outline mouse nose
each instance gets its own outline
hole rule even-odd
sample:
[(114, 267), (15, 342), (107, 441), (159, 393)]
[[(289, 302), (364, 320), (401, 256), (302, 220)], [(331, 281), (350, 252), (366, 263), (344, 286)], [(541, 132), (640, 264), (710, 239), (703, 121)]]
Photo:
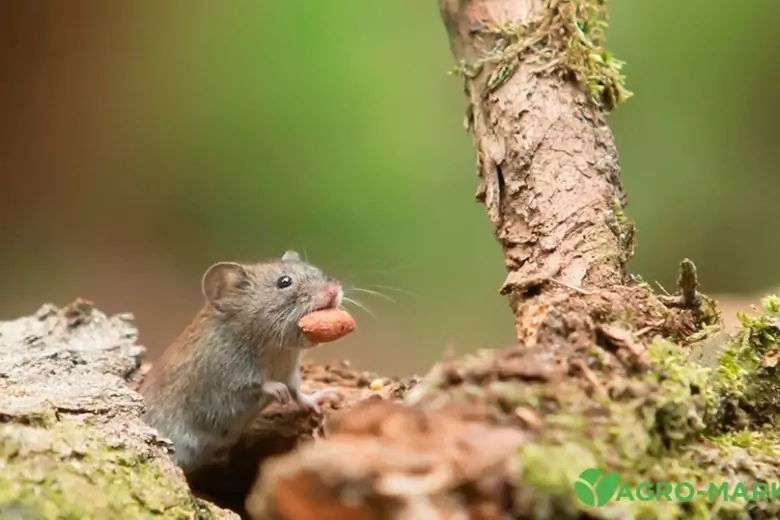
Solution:
[(330, 283), (325, 286), (325, 294), (326, 304), (328, 308), (335, 308), (339, 306), (341, 302), (341, 287), (337, 284)]

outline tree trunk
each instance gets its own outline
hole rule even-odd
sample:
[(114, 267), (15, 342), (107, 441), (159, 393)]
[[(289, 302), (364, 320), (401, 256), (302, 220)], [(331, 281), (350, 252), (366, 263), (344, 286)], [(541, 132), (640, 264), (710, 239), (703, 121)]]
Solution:
[[(469, 105), (467, 120), (478, 152), (479, 194), (506, 254), (508, 275), (504, 288), (517, 318), (518, 346), (481, 352), (436, 364), (422, 380), (371, 382), (377, 375), (355, 373), (347, 365), (305, 366), (305, 386), (338, 385), (346, 399), (321, 417), (281, 407), (265, 410), (227, 457), (190, 483), (193, 489), (253, 520), (442, 520), (670, 518), (780, 518), (775, 488), (780, 480), (780, 441), (772, 423), (780, 413), (780, 298), (767, 298), (759, 315), (744, 318), (738, 338), (716, 334), (720, 318), (712, 302), (698, 292), (695, 266), (685, 259), (680, 265), (679, 294), (656, 296), (647, 285), (627, 279), (624, 268), (633, 248), (633, 227), (625, 222), (617, 154), (603, 114), (627, 95), (620, 84), (619, 65), (602, 49), (604, 0), (441, 0), (442, 15), (465, 82)], [(142, 351), (126, 318), (106, 316), (82, 301), (62, 310), (45, 307), (36, 315), (0, 325), (0, 516), (19, 518), (236, 518), (233, 514), (194, 497), (163, 449), (165, 442), (140, 421), (144, 403), (132, 389)], [(693, 497), (671, 500), (658, 483), (680, 490), (699, 490)]]
[[(760, 429), (780, 408), (773, 397), (780, 391), (774, 371), (780, 335), (780, 299), (767, 301), (762, 314), (746, 321), (739, 341), (718, 333), (721, 321), (713, 303), (699, 292), (695, 266), (686, 259), (680, 264), (679, 294), (656, 296), (648, 285), (626, 275), (626, 264), (633, 253), (634, 228), (623, 215), (626, 198), (621, 184), (618, 156), (604, 114), (630, 94), (622, 87), (621, 65), (603, 49), (606, 0), (440, 0), (439, 4), (467, 95), (466, 127), (473, 133), (479, 180), (477, 199), (484, 203), (495, 234), (504, 249), (508, 275), (501, 292), (507, 295), (516, 318), (518, 345), (445, 361), (435, 366), (406, 396), (404, 405), (370, 401), (331, 420), (327, 438), (266, 463), (247, 501), (252, 520), (352, 519), (357, 520), (475, 519), (742, 518), (776, 518), (780, 511), (773, 501), (738, 502), (739, 486), (780, 479), (780, 460), (765, 455), (780, 447), (775, 436)], [(701, 491), (690, 502), (657, 498), (651, 482), (690, 485)], [(609, 475), (595, 488), (594, 476)]]
[(626, 281), (625, 265), (632, 252), (633, 228), (623, 222), (622, 213), (626, 199), (621, 182), (618, 155), (611, 132), (605, 121), (605, 112), (625, 96), (618, 73), (620, 64), (608, 58), (594, 64), (595, 56), (602, 55), (602, 28), (607, 13), (601, 1), (475, 0), (440, 0), (441, 14), (448, 31), (451, 47), (465, 78), (465, 90), (468, 101), (466, 123), (474, 138), (479, 180), (477, 199), (485, 205), (494, 232), (504, 251), (506, 268), (509, 272), (501, 292), (507, 296), (517, 320), (518, 341), (534, 343), (526, 324), (539, 313), (533, 297), (542, 294), (613, 287)]

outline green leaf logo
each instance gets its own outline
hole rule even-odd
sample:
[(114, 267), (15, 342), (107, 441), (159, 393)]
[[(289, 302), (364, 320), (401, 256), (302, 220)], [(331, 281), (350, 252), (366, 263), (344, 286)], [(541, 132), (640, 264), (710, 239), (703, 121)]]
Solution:
[(606, 505), (614, 495), (620, 482), (620, 476), (616, 473), (610, 473), (604, 474), (601, 470), (594, 468), (590, 468), (581, 473), (578, 481), (574, 483), (574, 489), (577, 496), (584, 505), (592, 507), (600, 507)]

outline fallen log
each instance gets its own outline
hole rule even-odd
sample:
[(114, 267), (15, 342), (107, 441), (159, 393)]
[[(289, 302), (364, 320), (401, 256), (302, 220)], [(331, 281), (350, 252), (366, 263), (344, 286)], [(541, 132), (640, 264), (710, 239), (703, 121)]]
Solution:
[(231, 519), (239, 516), (198, 499), (191, 493), (182, 474), (172, 463), (167, 453), (166, 442), (140, 420), (144, 405), (142, 398), (127, 385), (139, 372), (144, 348), (135, 344), (137, 333), (129, 315), (106, 316), (86, 301), (78, 300), (63, 309), (46, 304), (33, 315), (0, 323), (0, 518), (46, 519), (63, 518), (96, 519), (192, 518), (203, 519)]

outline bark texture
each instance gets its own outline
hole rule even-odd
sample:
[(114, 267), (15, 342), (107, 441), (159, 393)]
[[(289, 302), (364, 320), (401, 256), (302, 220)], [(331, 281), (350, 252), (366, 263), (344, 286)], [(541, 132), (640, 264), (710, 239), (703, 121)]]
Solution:
[(0, 323), (0, 518), (39, 519), (77, 518), (82, 519), (224, 519), (239, 518), (235, 514), (199, 500), (192, 495), (182, 474), (172, 463), (167, 454), (167, 443), (140, 420), (144, 400), (127, 385), (137, 375), (144, 349), (134, 343), (137, 333), (128, 315), (108, 317), (80, 299), (62, 310), (45, 304), (35, 315)]
[(451, 47), (465, 74), (465, 91), (468, 102), (466, 125), (473, 135), (479, 181), (476, 198), (485, 205), (494, 233), (504, 250), (508, 275), (501, 291), (508, 296), (518, 324), (518, 340), (531, 341), (523, 324), (534, 318), (538, 308), (526, 304), (543, 291), (560, 292), (572, 287), (586, 290), (611, 287), (625, 282), (625, 264), (631, 253), (633, 232), (622, 225), (620, 218), (626, 199), (621, 182), (618, 154), (602, 109), (590, 99), (584, 87), (572, 81), (575, 73), (566, 69), (565, 48), (570, 19), (583, 1), (499, 0), (440, 0), (441, 14), (448, 31)]
[[(546, 339), (536, 345), (485, 351), (438, 364), (398, 403), (367, 401), (332, 417), (324, 439), (265, 462), (246, 504), (252, 520), (419, 520), (486, 520), (515, 519), (546, 520), (677, 519), (777, 518), (780, 513), (777, 500), (735, 500), (738, 491), (762, 483), (780, 482), (780, 439), (765, 420), (776, 415), (778, 378), (775, 366), (780, 338), (780, 297), (769, 301), (761, 315), (751, 319), (741, 338), (718, 338), (722, 352), (712, 368), (703, 366), (688, 357), (688, 349), (660, 339), (640, 343), (629, 330), (604, 326), (600, 342)], [(631, 487), (654, 482), (687, 483), (705, 492), (689, 500), (614, 498), (606, 508), (587, 505), (575, 493), (577, 482), (593, 468), (616, 474), (620, 482)], [(654, 322), (657, 308), (636, 317), (641, 324)]]
[[(517, 317), (518, 345), (436, 363), (424, 378), (371, 383), (377, 375), (354, 372), (347, 364), (304, 366), (304, 386), (340, 386), (345, 399), (327, 409), (324, 417), (300, 412), (296, 407), (270, 408), (245, 433), (226, 462), (216, 463), (190, 482), (194, 491), (253, 520), (500, 520), (507, 519), (559, 520), (780, 518), (780, 505), (770, 497), (751, 501), (743, 490), (780, 482), (780, 438), (773, 422), (780, 412), (780, 297), (767, 298), (758, 314), (745, 318), (736, 338), (722, 333), (717, 308), (699, 291), (695, 265), (682, 261), (677, 294), (657, 297), (648, 285), (626, 280), (624, 265), (632, 250), (633, 229), (621, 218), (625, 198), (620, 184), (617, 154), (601, 108), (611, 105), (621, 94), (600, 64), (608, 61), (586, 36), (598, 31), (602, 0), (440, 0), (454, 54), (464, 61), (469, 108), (467, 120), (478, 153), (479, 191), (506, 255), (509, 274), (504, 287)], [(231, 514), (193, 496), (165, 454), (166, 441), (138, 420), (144, 404), (132, 388), (143, 377), (134, 330), (123, 316), (109, 318), (82, 301), (62, 310), (46, 306), (36, 315), (0, 325), (0, 516), (15, 518), (231, 518)], [(610, 481), (647, 494), (657, 482), (687, 483), (704, 492), (688, 500), (621, 498), (613, 494), (604, 508), (582, 498), (583, 481), (598, 471), (611, 472)]]
[[(214, 466), (199, 483), (203, 492), (250, 520), (365, 519), (543, 519), (676, 518), (694, 512), (698, 518), (775, 518), (780, 513), (775, 501), (707, 503), (706, 497), (683, 503), (626, 501), (603, 509), (588, 508), (572, 495), (580, 471), (595, 466), (618, 472), (625, 481), (682, 480), (750, 485), (760, 481), (780, 482), (779, 440), (768, 422), (780, 409), (776, 397), (780, 392), (776, 368), (780, 339), (780, 298), (769, 298), (761, 314), (748, 319), (739, 339), (718, 338), (722, 351), (712, 372), (687, 357), (686, 349), (661, 340), (647, 346), (623, 328), (601, 326), (601, 341), (553, 341), (547, 336), (540, 344), (485, 351), (439, 363), (421, 380), (375, 382), (376, 374), (355, 372), (345, 362), (327, 366), (307, 364), (304, 377), (307, 387), (337, 384), (346, 398), (319, 418), (290, 407), (270, 409), (246, 433), (227, 463)], [(143, 376), (142, 348), (135, 344), (136, 331), (127, 315), (108, 317), (86, 302), (78, 301), (62, 310), (46, 305), (35, 315), (0, 324), (0, 519), (205, 519), (238, 518), (235, 514), (195, 497), (167, 455), (169, 443), (139, 420), (144, 402), (133, 389)], [(654, 323), (666, 307), (639, 307), (638, 326)], [(683, 337), (692, 312), (682, 309), (668, 325), (682, 327), (667, 333)], [(614, 313), (606, 299), (601, 313)]]

